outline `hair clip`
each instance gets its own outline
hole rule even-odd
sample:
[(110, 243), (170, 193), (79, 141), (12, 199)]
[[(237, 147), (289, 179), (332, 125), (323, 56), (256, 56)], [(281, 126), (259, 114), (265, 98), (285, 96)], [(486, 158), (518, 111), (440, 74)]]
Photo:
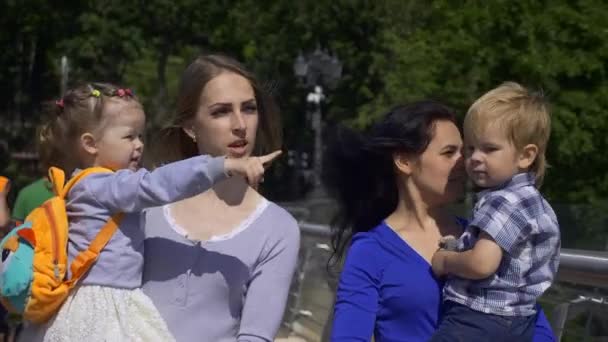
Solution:
[(117, 89), (115, 94), (120, 97), (128, 96), (132, 97), (133, 95), (133, 93), (131, 89), (127, 88), (123, 89), (124, 88), (121, 88)]
[(64, 108), (64, 102), (63, 98), (60, 99), (55, 101), (55, 104), (62, 109)]
[(91, 95), (95, 97), (99, 97), (101, 96), (101, 92), (99, 90), (95, 89), (94, 88), (91, 92)]

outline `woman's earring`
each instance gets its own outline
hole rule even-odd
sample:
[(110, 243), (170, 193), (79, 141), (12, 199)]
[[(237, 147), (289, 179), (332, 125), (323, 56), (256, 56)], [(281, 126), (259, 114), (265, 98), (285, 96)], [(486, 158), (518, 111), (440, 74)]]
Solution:
[(192, 139), (195, 144), (196, 142), (196, 136), (194, 132), (194, 127), (191, 128), (192, 132)]

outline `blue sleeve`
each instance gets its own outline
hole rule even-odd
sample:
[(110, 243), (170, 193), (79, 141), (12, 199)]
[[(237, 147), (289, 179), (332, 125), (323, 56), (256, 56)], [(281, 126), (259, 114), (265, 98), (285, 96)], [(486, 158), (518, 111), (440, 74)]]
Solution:
[(378, 307), (381, 269), (380, 264), (376, 259), (380, 251), (376, 242), (371, 239), (355, 239), (349, 249), (339, 282), (337, 290), (331, 341), (370, 341), (373, 334)]
[(535, 328), (533, 342), (555, 342), (556, 340), (555, 336), (549, 323), (541, 307), (537, 303), (537, 316)]
[[(135, 172), (128, 170), (120, 170), (114, 173), (101, 173), (91, 175), (75, 186), (69, 195), (70, 200), (74, 197), (86, 196), (111, 212), (137, 212), (149, 207), (154, 207), (181, 200), (199, 194), (210, 188), (218, 181), (226, 178), (224, 170), (224, 157), (198, 156), (164, 165), (152, 171), (141, 169)], [(79, 201), (86, 201), (89, 199), (80, 197)], [(77, 191), (80, 187), (83, 191)]]

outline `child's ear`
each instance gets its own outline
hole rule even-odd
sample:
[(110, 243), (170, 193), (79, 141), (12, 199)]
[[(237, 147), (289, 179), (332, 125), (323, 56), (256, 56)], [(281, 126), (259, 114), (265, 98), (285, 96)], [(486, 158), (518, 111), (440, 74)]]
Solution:
[(83, 150), (88, 153), (92, 155), (96, 155), (98, 153), (98, 149), (96, 145), (96, 140), (92, 133), (88, 132), (83, 134), (80, 137), (80, 144)]
[(527, 170), (534, 162), (538, 154), (538, 146), (533, 144), (528, 144), (522, 149), (518, 160), (518, 167), (523, 170)]
[(393, 160), (394, 164), (398, 170), (402, 173), (406, 175), (410, 175), (412, 173), (413, 167), (413, 162), (409, 156), (404, 153), (394, 153), (393, 156)]

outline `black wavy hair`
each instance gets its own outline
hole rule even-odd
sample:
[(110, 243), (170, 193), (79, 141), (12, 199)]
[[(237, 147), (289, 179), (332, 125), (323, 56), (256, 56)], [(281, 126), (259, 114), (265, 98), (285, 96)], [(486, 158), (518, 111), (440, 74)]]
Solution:
[(396, 209), (398, 193), (393, 157), (394, 153), (405, 153), (413, 155), (419, 155), (424, 152), (433, 137), (435, 122), (444, 120), (456, 123), (456, 116), (450, 108), (436, 101), (427, 100), (394, 107), (382, 119), (364, 134), (345, 127), (339, 127), (330, 139), (324, 155), (323, 182), (328, 194), (338, 202), (338, 211), (332, 222), (332, 241), (333, 253), (329, 264), (337, 263), (342, 259), (345, 249), (351, 238), (355, 233), (368, 231), (376, 226)]

